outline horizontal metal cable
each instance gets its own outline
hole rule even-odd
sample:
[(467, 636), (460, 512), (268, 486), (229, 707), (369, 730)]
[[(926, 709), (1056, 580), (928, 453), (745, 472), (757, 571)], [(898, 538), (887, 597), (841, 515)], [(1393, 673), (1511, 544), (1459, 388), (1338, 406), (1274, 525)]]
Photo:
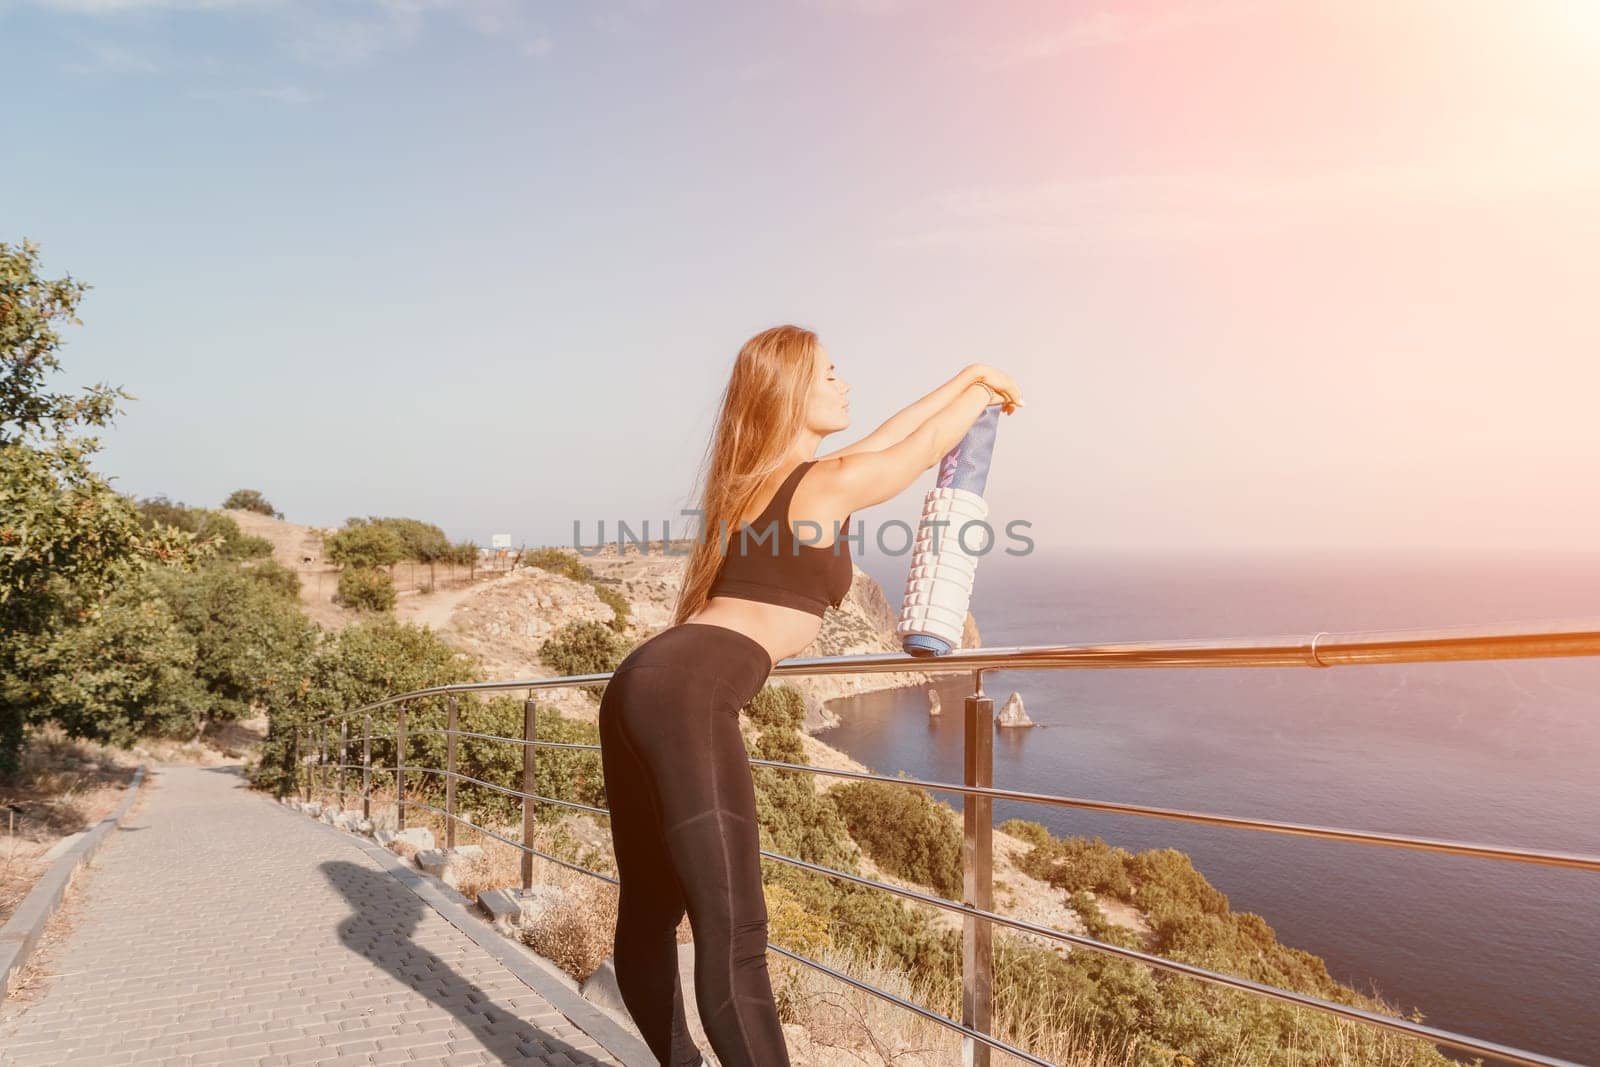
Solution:
[(1389, 847), (1463, 855), (1480, 858), (1600, 871), (1600, 856), (1491, 845), (1257, 819), (1125, 803), (1066, 797), (1062, 796), (876, 774), (751, 758), (749, 763), (828, 776), (848, 777), (973, 795), (1081, 809), (1247, 829)]
[(492, 741), (496, 741), (525, 746), (547, 747), (592, 750), (597, 752), (601, 750), (601, 746), (597, 744), (560, 742), (514, 738), (497, 735), (487, 734), (457, 729), (456, 735)]
[(438, 814), (484, 834), (496, 840), (530, 854), (586, 874), (615, 885), (620, 885), (619, 880), (604, 874), (570, 862), (505, 837), (483, 827), (451, 815), (443, 810), (421, 801), (406, 800), (405, 805), (421, 808)]
[(430, 772), (468, 782), (516, 797), (534, 800), (602, 815), (609, 816), (609, 811), (603, 808), (530, 793), (478, 779), (458, 772), (434, 768), (420, 768)]
[(852, 986), (870, 993), (963, 1035), (1042, 1067), (1058, 1067), (1051, 1062), (982, 1032), (955, 1021), (881, 988), (860, 980), (786, 948), (768, 942), (767, 947), (799, 962), (823, 972)]
[[(515, 738), (460, 729), (453, 731), (445, 728), (407, 729), (407, 738), (422, 735), (448, 735), (452, 733), (459, 737), (468, 737), (517, 745), (588, 750), (599, 752), (602, 746), (596, 744), (561, 742)], [(394, 740), (395, 734), (369, 735), (375, 740)], [(351, 737), (351, 744), (362, 739), (358, 737)]]

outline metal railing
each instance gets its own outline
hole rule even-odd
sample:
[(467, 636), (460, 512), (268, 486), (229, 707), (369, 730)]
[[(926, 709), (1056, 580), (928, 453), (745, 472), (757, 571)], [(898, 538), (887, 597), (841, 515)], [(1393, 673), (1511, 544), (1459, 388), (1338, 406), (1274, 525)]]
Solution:
[[(991, 1035), (994, 923), (1219, 986), (1325, 1013), (1460, 1051), (1538, 1067), (1581, 1067), (1568, 1061), (1232, 976), (994, 912), (992, 893), (992, 802), (1001, 799), (1508, 862), (1600, 871), (1600, 856), (1320, 826), (995, 788), (992, 784), (993, 705), (981, 687), (983, 670), (1331, 666), (1600, 655), (1600, 618), (1500, 626), (1368, 631), (1237, 639), (979, 648), (928, 659), (893, 653), (783, 660), (770, 676), (915, 672), (931, 674), (972, 673), (974, 690), (965, 700), (963, 782), (937, 782), (749, 758), (754, 766), (960, 793), (963, 797), (963, 900), (956, 902), (762, 849), (760, 856), (962, 915), (962, 1020), (956, 1021), (776, 944), (768, 948), (961, 1034), (964, 1064), (988, 1067), (991, 1048), (1044, 1067), (1050, 1062)], [(600, 745), (537, 740), (534, 691), (606, 683), (610, 672), (552, 678), (445, 685), (400, 694), (306, 724), (295, 732), (295, 758), (309, 800), (313, 767), (323, 791), (330, 791), (328, 772), (337, 768), (339, 803), (343, 808), (347, 770), (361, 771), (362, 814), (370, 820), (372, 771), (394, 773), (396, 825), (403, 829), (408, 805), (443, 816), (447, 848), (454, 847), (457, 812), (455, 784), (460, 780), (521, 799), (522, 841), (516, 841), (469, 822), (471, 829), (522, 851), (521, 887), (532, 888), (534, 855), (616, 885), (616, 879), (534, 848), (536, 803), (606, 815), (605, 809), (535, 793), (537, 748), (600, 750)], [(528, 690), (520, 739), (460, 729), (459, 694)], [(406, 764), (407, 704), (436, 695), (447, 699), (447, 725), (442, 732), (446, 737), (446, 768)], [(464, 737), (522, 746), (522, 788), (511, 788), (457, 772), (457, 739)], [(378, 768), (371, 763), (372, 713), (395, 707), (395, 766)], [(444, 809), (406, 798), (406, 776), (413, 773), (443, 776), (446, 790)], [(350, 719), (361, 715), (362, 763), (349, 764)], [(336, 723), (340, 756), (335, 763), (327, 759)], [(319, 748), (313, 760), (304, 756), (315, 730)]]

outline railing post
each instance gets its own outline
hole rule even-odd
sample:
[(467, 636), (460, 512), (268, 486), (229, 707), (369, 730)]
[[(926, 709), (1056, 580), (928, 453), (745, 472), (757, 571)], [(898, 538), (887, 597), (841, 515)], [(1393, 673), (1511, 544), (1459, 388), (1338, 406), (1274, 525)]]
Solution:
[[(969, 914), (963, 917), (963, 973), (962, 1024), (985, 1034), (992, 1033), (992, 924)], [(992, 797), (963, 794), (963, 902), (970, 906), (992, 911)], [(974, 692), (965, 699), (964, 785), (992, 788), (993, 709), (991, 698), (983, 694), (981, 671), (974, 671)], [(989, 1067), (991, 1046), (963, 1036), (962, 1067)]]
[(370, 800), (371, 752), (371, 717), (370, 712), (365, 712), (363, 719), (362, 750), (362, 819), (371, 822)]
[(403, 700), (397, 705), (395, 747), (396, 826), (397, 831), (405, 829), (404, 782), (405, 749), (406, 735), (406, 704)]
[(323, 801), (328, 791), (328, 770), (327, 765), (328, 731), (326, 721), (320, 724), (319, 737), (318, 760), (319, 765), (318, 798), (319, 802)]
[(338, 800), (340, 812), (343, 813), (345, 806), (346, 780), (346, 768), (348, 748), (348, 720), (342, 718), (340, 724), (340, 735), (338, 761)]
[(302, 797), (302, 801), (309, 802), (310, 796), (310, 788), (309, 775), (305, 766), (302, 741), (304, 731), (302, 727), (296, 726), (294, 738), (295, 784)]
[[(523, 744), (522, 793), (531, 794), (536, 793), (536, 747), (531, 744)], [(531, 848), (535, 831), (534, 820), (534, 802), (525, 795), (522, 799), (522, 841), (525, 848)], [(531, 695), (524, 703), (523, 737), (526, 742), (536, 741), (536, 704)], [(521, 882), (524, 892), (531, 890), (533, 879), (533, 855), (525, 850), (521, 857)]]
[(456, 800), (457, 734), (459, 719), (457, 695), (451, 692), (447, 701), (447, 764), (446, 787), (446, 822), (445, 833), (447, 850), (454, 850), (456, 842)]

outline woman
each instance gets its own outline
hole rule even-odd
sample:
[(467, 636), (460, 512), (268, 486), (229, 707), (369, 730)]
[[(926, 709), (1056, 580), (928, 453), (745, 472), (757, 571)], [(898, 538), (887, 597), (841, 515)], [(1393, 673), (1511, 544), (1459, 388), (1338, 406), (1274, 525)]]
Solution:
[(740, 709), (761, 689), (776, 662), (800, 652), (814, 640), (827, 606), (839, 607), (852, 582), (849, 542), (838, 537), (854, 511), (892, 498), (940, 460), (991, 402), (1011, 413), (1022, 401), (1012, 379), (991, 367), (974, 363), (855, 443), (820, 457), (812, 456), (823, 438), (849, 426), (847, 387), (812, 331), (781, 325), (750, 338), (736, 357), (709, 452), (702, 506), (704, 532), (688, 560), (672, 625), (632, 650), (610, 678), (598, 710), (602, 756), (621, 891), (613, 961), (623, 1001), (659, 1063), (687, 1067), (705, 1062), (687, 1030), (677, 967), (676, 929), (687, 909), (695, 943), (694, 985), (700, 1017), (713, 1050), (724, 1067), (782, 1067), (789, 1062), (766, 967), (767, 915), (762, 887), (753, 783), (738, 720)]

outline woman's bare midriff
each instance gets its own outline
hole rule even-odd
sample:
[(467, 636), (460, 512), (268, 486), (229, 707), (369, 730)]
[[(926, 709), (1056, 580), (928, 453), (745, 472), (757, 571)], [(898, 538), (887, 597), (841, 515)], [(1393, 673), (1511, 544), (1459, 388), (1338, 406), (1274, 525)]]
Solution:
[(717, 596), (709, 598), (699, 611), (684, 621), (717, 625), (738, 631), (755, 640), (767, 650), (774, 664), (797, 654), (812, 643), (820, 629), (821, 619), (814, 614), (794, 608), (731, 597)]

